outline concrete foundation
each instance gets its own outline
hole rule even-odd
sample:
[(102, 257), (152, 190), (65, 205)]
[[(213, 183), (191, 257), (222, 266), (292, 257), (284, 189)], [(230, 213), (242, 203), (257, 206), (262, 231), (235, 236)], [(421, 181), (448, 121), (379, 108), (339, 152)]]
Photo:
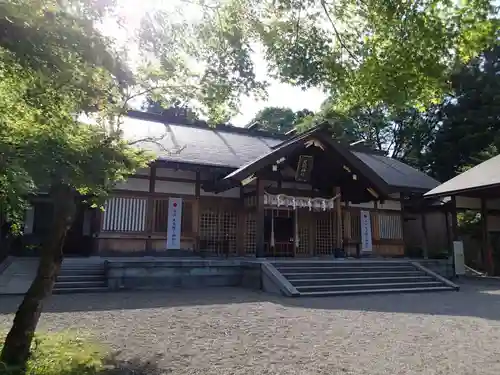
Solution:
[(106, 261), (106, 268), (108, 285), (111, 290), (153, 290), (177, 288), (193, 288), (217, 286), (242, 286), (253, 289), (261, 289), (260, 263), (229, 259), (225, 260), (190, 259), (168, 260), (158, 259), (154, 261), (135, 259), (126, 261)]

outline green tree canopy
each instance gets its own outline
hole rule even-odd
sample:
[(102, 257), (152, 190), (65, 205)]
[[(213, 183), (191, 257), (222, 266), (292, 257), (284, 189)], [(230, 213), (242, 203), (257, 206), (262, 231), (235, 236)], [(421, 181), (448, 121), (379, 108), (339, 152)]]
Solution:
[(496, 155), (500, 152), (500, 45), (482, 53), (482, 54), (465, 65), (452, 76), (453, 96), (445, 101), (436, 114), (441, 125), (433, 141), (429, 146), (427, 160), (429, 171), (437, 178), (443, 181), (453, 177), (459, 173)]
[(280, 133), (284, 134), (292, 129), (303, 121), (309, 116), (313, 117), (313, 112), (307, 109), (304, 109), (296, 112), (289, 108), (277, 107), (266, 107), (258, 112), (250, 122), (246, 126), (248, 127), (252, 125), (257, 124), (258, 129), (264, 130), (276, 133)]
[(415, 107), (421, 109), (440, 102), (451, 89), (448, 75), (462, 62), (466, 62), (496, 41), (500, 33), (498, 10), (493, 1), (481, 0), (452, 1), (448, 0), (421, 0), (399, 1), (371, 0), (341, 0), (332, 2), (323, 0), (294, 1), (286, 0), (231, 0), (210, 2), (200, 1), (203, 16), (200, 28), (203, 40), (217, 44), (227, 54), (215, 60), (215, 73), (225, 80), (230, 77), (239, 84), (241, 77), (253, 76), (253, 67), (249, 59), (252, 43), (262, 44), (266, 60), (276, 78), (289, 83), (306, 87), (321, 86), (330, 94), (337, 108), (342, 111), (361, 105), (371, 108), (382, 106), (393, 108)]
[[(62, 248), (68, 227), (72, 225), (77, 200), (102, 198), (113, 184), (147, 163), (149, 156), (131, 147), (123, 140), (115, 116), (126, 107), (121, 101), (124, 93), (123, 65), (113, 59), (110, 42), (98, 33), (95, 24), (107, 8), (107, 1), (97, 2), (92, 0), (71, 2), (46, 0), (34, 1), (18, 0), (0, 4), (0, 21), (2, 28), (0, 39), (0, 153), (0, 206), (6, 207), (11, 221), (21, 218), (24, 203), (31, 194), (48, 193), (52, 199), (55, 214), (50, 227), (50, 234), (43, 242), (38, 272), (16, 314), (13, 325), (7, 336), (0, 360), (6, 364), (23, 366), (27, 360), (34, 332), (40, 316), (43, 300), (51, 291), (62, 260)], [(83, 124), (78, 119), (80, 113), (93, 111), (98, 122), (94, 125)]]

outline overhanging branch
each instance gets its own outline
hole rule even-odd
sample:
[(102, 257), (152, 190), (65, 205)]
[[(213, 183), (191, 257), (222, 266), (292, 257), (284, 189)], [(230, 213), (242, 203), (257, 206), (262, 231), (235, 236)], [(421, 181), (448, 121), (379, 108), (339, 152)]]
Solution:
[(332, 26), (337, 39), (340, 43), (341, 47), (345, 49), (351, 58), (358, 62), (359, 62), (359, 60), (357, 56), (353, 53), (350, 50), (344, 42), (335, 24), (328, 11), (325, 0), (321, 0), (321, 5), (329, 21)]

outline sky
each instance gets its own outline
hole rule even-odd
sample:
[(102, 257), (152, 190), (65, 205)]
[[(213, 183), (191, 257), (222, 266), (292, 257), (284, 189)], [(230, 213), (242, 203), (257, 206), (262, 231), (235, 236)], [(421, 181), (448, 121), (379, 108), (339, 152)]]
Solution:
[[(327, 96), (320, 90), (315, 88), (306, 90), (287, 84), (285, 84), (269, 78), (268, 73), (267, 65), (263, 57), (262, 51), (256, 50), (252, 57), (254, 62), (257, 76), (258, 79), (264, 79), (270, 83), (268, 90), (268, 98), (264, 101), (258, 101), (253, 98), (244, 96), (241, 99), (240, 114), (232, 118), (230, 122), (234, 125), (239, 126), (243, 126), (250, 122), (257, 112), (262, 109), (269, 106), (288, 107), (295, 111), (301, 110), (305, 108), (313, 111), (317, 111)], [(181, 5), (188, 18), (192, 12), (195, 15), (196, 9), (181, 0), (118, 0), (118, 13), (123, 20), (123, 24), (126, 25), (126, 29), (118, 29), (114, 23), (104, 24), (105, 34), (109, 34), (118, 39), (122, 39), (127, 37), (127, 33), (132, 33), (138, 26), (141, 18), (148, 12), (154, 11), (154, 9)]]

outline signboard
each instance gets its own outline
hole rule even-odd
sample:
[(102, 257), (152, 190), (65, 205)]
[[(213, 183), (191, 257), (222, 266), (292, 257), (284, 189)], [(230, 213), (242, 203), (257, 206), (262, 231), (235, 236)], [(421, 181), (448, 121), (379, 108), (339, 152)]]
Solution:
[(307, 182), (310, 180), (310, 176), (312, 171), (313, 163), (313, 156), (309, 155), (300, 155), (299, 158), (295, 177), (296, 181), (303, 182)]
[(370, 211), (360, 211), (361, 229), (361, 253), (372, 253), (372, 239), (371, 222)]
[(454, 257), (455, 271), (455, 275), (465, 275), (465, 268), (464, 251), (463, 242), (461, 241), (453, 241), (453, 251)]
[(180, 249), (182, 214), (182, 198), (169, 198), (168, 212), (167, 245), (167, 249), (177, 250)]

